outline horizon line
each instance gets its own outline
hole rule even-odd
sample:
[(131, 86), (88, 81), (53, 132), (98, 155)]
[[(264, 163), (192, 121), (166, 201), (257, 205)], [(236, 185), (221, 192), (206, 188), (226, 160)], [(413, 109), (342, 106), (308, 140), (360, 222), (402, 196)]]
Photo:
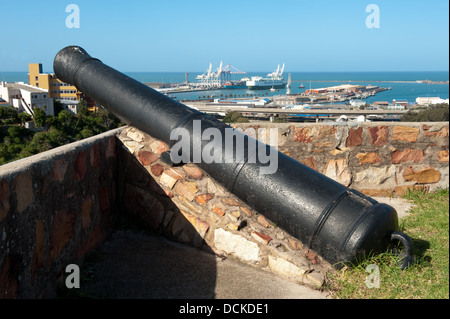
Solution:
[[(354, 73), (352, 72), (358, 73), (369, 72), (373, 73), (394, 72), (450, 72), (450, 70), (363, 70), (359, 71), (358, 69), (353, 71), (294, 71), (284, 72), (284, 74), (289, 73)], [(184, 72), (193, 73), (205, 73), (205, 71), (119, 71), (125, 73), (158, 73), (162, 72), (169, 73), (186, 73)], [(12, 73), (28, 73), (28, 70), (24, 71), (4, 71), (0, 70), (0, 72), (7, 73), (7, 72)], [(271, 72), (266, 70), (267, 71), (246, 71), (246, 73), (258, 73)], [(46, 71), (43, 73), (55, 73), (51, 72)]]

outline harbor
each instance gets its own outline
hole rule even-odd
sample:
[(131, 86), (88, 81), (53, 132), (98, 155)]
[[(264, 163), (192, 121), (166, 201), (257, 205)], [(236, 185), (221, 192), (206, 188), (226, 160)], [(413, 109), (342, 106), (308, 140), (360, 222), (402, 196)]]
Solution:
[[(425, 73), (412, 79), (415, 73), (398, 73), (394, 78), (390, 72), (374, 72), (369, 75), (363, 72), (321, 73), (293, 72), (285, 76), (285, 64), (279, 64), (274, 72), (266, 73), (246, 72), (229, 64), (225, 65), (221, 62), (215, 70), (211, 62), (205, 72), (191, 74), (194, 80), (189, 79), (189, 72), (184, 72), (184, 81), (168, 82), (143, 82), (152, 88), (185, 104), (190, 104), (198, 102), (237, 105), (249, 100), (246, 104), (256, 106), (260, 100), (269, 99), (269, 103), (263, 107), (309, 107), (316, 108), (322, 105), (336, 105), (340, 107), (377, 109), (382, 106), (392, 109), (412, 107), (418, 97), (439, 97), (444, 99), (448, 98), (448, 80), (437, 78), (433, 74)], [(320, 77), (329, 78), (321, 81)]]
[[(195, 81), (189, 81), (189, 72), (185, 73), (185, 81), (172, 83), (145, 83), (156, 90), (191, 107), (218, 117), (224, 117), (226, 113), (232, 111), (240, 113), (249, 120), (287, 121), (293, 122), (348, 121), (399, 121), (403, 113), (410, 109), (416, 107), (414, 101), (402, 97), (401, 93), (405, 92), (405, 87), (431, 88), (432, 84), (436, 87), (446, 87), (447, 81), (417, 80), (338, 80), (334, 79), (326, 80), (300, 80), (296, 74), (293, 80), (291, 73), (284, 77), (285, 65), (279, 63), (275, 71), (265, 74), (249, 74), (229, 64), (225, 65), (220, 61), (219, 68), (213, 69), (212, 62), (204, 73), (195, 75)], [(390, 95), (395, 96), (392, 91), (399, 90), (399, 98), (386, 98)]]
[(272, 122), (318, 122), (331, 121), (342, 122), (355, 121), (360, 122), (383, 121), (400, 121), (400, 118), (407, 110), (393, 109), (372, 109), (374, 108), (361, 109), (342, 104), (338, 104), (307, 106), (300, 105), (284, 107), (275, 103), (269, 99), (265, 99), (245, 100), (228, 100), (208, 102), (203, 101), (191, 102), (186, 103), (187, 106), (192, 108), (219, 118), (225, 117), (228, 112), (239, 112), (246, 118), (251, 121), (259, 121), (264, 120)]

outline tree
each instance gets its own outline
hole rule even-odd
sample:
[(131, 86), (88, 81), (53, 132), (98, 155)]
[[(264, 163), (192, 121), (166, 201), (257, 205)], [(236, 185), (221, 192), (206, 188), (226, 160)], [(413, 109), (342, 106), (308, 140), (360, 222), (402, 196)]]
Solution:
[(431, 106), (425, 109), (418, 112), (409, 110), (407, 113), (402, 116), (401, 121), (410, 122), (432, 122), (449, 121), (449, 108), (448, 104), (436, 104), (438, 105)]
[(40, 108), (36, 107), (33, 109), (34, 113), (34, 120), (36, 127), (44, 127), (46, 124), (46, 120), (47, 118), (45, 112)]
[(89, 113), (86, 101), (84, 100), (80, 100), (78, 104), (78, 110), (77, 115), (84, 116), (88, 116), (89, 114)]
[(102, 123), (101, 124), (105, 126), (108, 130), (113, 128), (115, 127), (119, 127), (121, 122), (120, 121), (115, 115), (104, 108), (100, 108), (98, 112), (98, 116), (102, 119)]
[(28, 130), (22, 127), (17, 126), (13, 126), (8, 128), (8, 135), (12, 138), (20, 138), (24, 136)]
[(18, 118), (17, 117), (18, 113), (16, 109), (14, 107), (8, 106), (0, 106), (0, 123), (4, 125), (8, 125), (13, 124), (18, 122)]
[(243, 116), (242, 115), (240, 112), (232, 111), (228, 111), (226, 115), (223, 120), (226, 123), (245, 123), (249, 122), (248, 119)]
[(32, 117), (31, 116), (30, 114), (23, 112), (21, 114), (20, 112), (17, 116), (21, 123), (21, 125), (24, 125), (25, 122), (30, 121)]
[[(38, 107), (34, 108), (34, 121), (36, 126), (44, 128), (44, 131), (36, 133), (21, 126), (14, 126), (3, 128), (0, 127), (0, 166), (11, 161), (35, 154), (69, 143), (92, 136), (123, 125), (118, 118), (108, 111), (103, 109), (101, 114), (97, 115), (86, 112), (82, 106), (80, 114), (74, 115), (66, 110), (62, 110), (55, 116), (46, 116), (44, 111)], [(13, 123), (23, 122), (30, 117), (24, 114), (20, 116), (20, 121), (15, 109), (11, 107), (0, 107), (0, 123), (4, 125), (6, 121), (13, 121)]]

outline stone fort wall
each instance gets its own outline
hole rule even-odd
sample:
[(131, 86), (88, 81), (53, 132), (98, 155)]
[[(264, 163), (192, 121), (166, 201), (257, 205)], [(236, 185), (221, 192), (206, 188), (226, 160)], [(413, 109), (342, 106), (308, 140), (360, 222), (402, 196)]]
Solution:
[[(46, 298), (55, 296), (56, 286), (63, 279), (65, 267), (71, 263), (81, 264), (84, 256), (104, 241), (114, 228), (119, 214), (130, 214), (144, 221), (152, 231), (171, 239), (191, 245), (226, 258), (235, 258), (244, 263), (273, 272), (297, 282), (315, 287), (322, 285), (330, 265), (294, 238), (230, 193), (194, 164), (173, 167), (161, 161), (161, 154), (167, 150), (167, 145), (132, 127), (125, 127), (15, 162), (0, 167), (0, 298)], [(277, 147), (282, 152), (349, 187), (354, 188), (370, 196), (399, 196), (409, 189), (424, 187), (431, 190), (448, 186), (449, 176), (449, 123), (367, 123), (324, 124), (318, 123), (289, 124), (285, 123), (255, 123), (237, 124), (233, 126), (256, 138), (263, 138), (264, 128), (276, 128), (278, 139)]]

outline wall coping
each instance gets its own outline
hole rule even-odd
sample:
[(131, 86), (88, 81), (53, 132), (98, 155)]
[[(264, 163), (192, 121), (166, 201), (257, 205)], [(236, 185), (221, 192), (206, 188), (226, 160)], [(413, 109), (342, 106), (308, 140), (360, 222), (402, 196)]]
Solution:
[(4, 176), (9, 175), (15, 174), (18, 172), (26, 170), (34, 165), (38, 163), (47, 161), (52, 160), (56, 157), (64, 156), (66, 154), (70, 152), (75, 151), (82, 149), (108, 137), (117, 136), (125, 127), (120, 127), (88, 138), (77, 141), (61, 146), (27, 157), (11, 162), (5, 164), (0, 167), (0, 175)]

